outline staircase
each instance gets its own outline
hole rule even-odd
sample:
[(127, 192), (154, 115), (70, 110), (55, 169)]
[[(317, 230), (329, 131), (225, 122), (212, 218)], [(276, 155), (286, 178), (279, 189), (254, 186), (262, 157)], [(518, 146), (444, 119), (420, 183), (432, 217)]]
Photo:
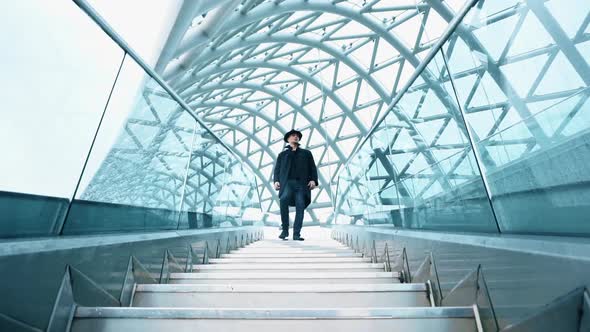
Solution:
[(388, 260), (379, 264), (377, 259), (358, 252), (333, 239), (312, 240), (303, 242), (276, 240), (258, 241), (208, 260), (208, 264), (192, 265), (192, 272), (170, 273), (164, 284), (135, 284), (129, 307), (76, 307), (70, 331), (90, 332), (105, 331), (238, 331), (244, 332), (257, 331), (454, 331), (483, 331), (476, 306), (436, 307), (430, 280), (418, 283), (403, 283), (403, 272), (392, 268)]

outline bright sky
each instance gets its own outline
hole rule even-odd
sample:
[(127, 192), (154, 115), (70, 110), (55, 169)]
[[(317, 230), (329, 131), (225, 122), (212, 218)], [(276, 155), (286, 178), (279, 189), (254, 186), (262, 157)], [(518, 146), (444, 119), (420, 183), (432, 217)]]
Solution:
[[(3, 47), (0, 53), (0, 99), (4, 102), (0, 112), (0, 148), (4, 159), (0, 164), (0, 191), (10, 191), (62, 197), (71, 197), (77, 182), (99, 119), (123, 56), (123, 52), (70, 0), (42, 1), (0, 1), (0, 12), (7, 13), (0, 22), (0, 43)], [(152, 2), (138, 1), (91, 0), (97, 10), (150, 65), (155, 63), (180, 6), (182, 0)], [(118, 87), (119, 103), (134, 99), (143, 76), (137, 70), (127, 69), (122, 75), (127, 76)], [(115, 136), (119, 128), (111, 126), (109, 134)], [(128, 112), (131, 108), (117, 107), (122, 112)], [(119, 113), (118, 118), (125, 118), (126, 113)], [(103, 159), (99, 157), (93, 159), (97, 163)]]

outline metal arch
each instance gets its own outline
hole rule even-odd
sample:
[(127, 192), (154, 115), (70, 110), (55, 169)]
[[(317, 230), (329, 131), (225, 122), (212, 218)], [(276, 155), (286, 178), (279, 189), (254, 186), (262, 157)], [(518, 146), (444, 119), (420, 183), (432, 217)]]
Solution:
[[(236, 154), (240, 157), (242, 161), (248, 164), (253, 171), (252, 171), (258, 178), (263, 180), (262, 185), (266, 187), (271, 196), (274, 200), (278, 201), (279, 197), (273, 187), (271, 186), (269, 181), (265, 180), (263, 179), (265, 179), (262, 173), (259, 168), (255, 167), (251, 160), (246, 156), (239, 151), (236, 150)], [(260, 203), (262, 206), (262, 196), (260, 196)]]
[(159, 73), (162, 71), (173, 56), (173, 53), (181, 41), (184, 35), (190, 27), (194, 18), (204, 6), (202, 1), (183, 1), (183, 2), (178, 12), (177, 17), (166, 40), (154, 69)]
[[(252, 23), (258, 23), (270, 16), (277, 16), (287, 13), (301, 11), (314, 11), (339, 15), (357, 22), (376, 32), (374, 28), (379, 26), (379, 23), (371, 22), (376, 20), (369, 18), (355, 8), (341, 6), (342, 2), (336, 3), (332, 0), (316, 0), (312, 1), (304, 0), (293, 0), (279, 3), (264, 3), (254, 8), (246, 14), (234, 14), (226, 19), (233, 22), (232, 26), (238, 29)], [(397, 37), (390, 36), (394, 38), (386, 40), (390, 45), (399, 50), (404, 58), (419, 62), (419, 61), (414, 55)], [(191, 50), (203, 44), (201, 43), (196, 43), (181, 48), (174, 56), (181, 57)], [(185, 58), (195, 58), (191, 64), (183, 67), (192, 67), (197, 57), (193, 57), (189, 55)], [(165, 78), (167, 79), (176, 74), (165, 73)], [(386, 30), (386, 34), (391, 33)], [(415, 67), (418, 63), (413, 63)]]
[[(209, 120), (205, 118), (205, 120), (213, 124), (217, 124), (225, 126), (234, 130), (240, 131), (247, 136), (250, 141), (253, 141), (257, 144), (262, 147), (265, 152), (273, 158), (276, 159), (276, 155), (271, 151), (269, 147), (261, 142), (254, 134), (247, 131), (240, 127), (235, 125), (219, 119)], [(259, 169), (260, 168), (252, 168), (256, 170), (256, 174), (259, 178), (263, 180), (267, 189), (271, 194), (272, 198), (278, 201), (279, 198), (276, 192), (267, 179), (265, 179)], [(328, 184), (325, 189), (328, 194), (332, 197), (331, 188)], [(248, 156), (241, 155), (241, 157), (246, 158), (250, 164), (252, 164)], [(325, 181), (321, 173), (317, 176), (322, 180), (320, 181)]]
[(585, 61), (583, 56), (572, 41), (567, 35), (559, 23), (547, 9), (542, 1), (535, 0), (525, 0), (525, 1), (530, 9), (537, 17), (546, 30), (555, 42), (555, 43), (563, 53), (585, 84), (590, 86), (590, 65)]
[[(319, 43), (313, 40), (310, 40), (306, 43), (301, 42), (301, 43), (309, 46), (317, 46), (324, 51), (350, 67), (374, 89), (379, 94), (381, 98), (389, 102), (391, 98), (380, 84), (364, 71), (361, 66), (352, 59), (344, 56), (341, 53), (330, 46)], [(295, 109), (303, 113), (307, 120), (311, 123), (316, 124), (316, 128), (318, 126), (317, 121), (306, 112), (301, 106), (295, 107), (290, 105)], [(400, 120), (408, 124), (416, 133), (420, 131), (415, 127), (413, 122), (408, 119), (406, 115), (395, 112), (401, 118)], [(299, 37), (284, 36), (281, 42), (290, 42), (295, 43), (302, 40)], [(276, 38), (276, 34), (260, 41), (264, 43), (277, 41), (268, 38)], [(333, 147), (335, 151), (339, 151), (338, 147), (330, 140), (326, 140)], [(218, 48), (218, 53), (222, 54), (225, 49)], [(247, 43), (256, 43), (256, 40), (249, 39)], [(215, 53), (210, 55), (212, 59), (220, 54)], [(181, 90), (181, 95), (185, 95), (188, 92)], [(251, 84), (253, 88), (258, 87), (251, 83), (242, 83), (245, 84)], [(280, 94), (275, 94), (276, 97), (284, 95), (279, 93)], [(204, 91), (201, 86), (198, 91)], [(323, 135), (326, 139), (330, 135)], [(340, 157), (341, 161), (346, 158)], [(230, 83), (221, 83), (225, 85)], [(283, 66), (287, 70), (287, 66)]]
[[(361, 65), (354, 60), (332, 47), (318, 42), (316, 40), (289, 35), (280, 36), (279, 39), (276, 34), (271, 36), (258, 36), (258, 40), (254, 38), (250, 38), (246, 40), (237, 41), (236, 43), (246, 43), (246, 45), (255, 45), (261, 43), (274, 43), (279, 42), (300, 44), (318, 48), (331, 55), (337, 60), (344, 63), (357, 73), (361, 79), (365, 80), (382, 99), (387, 103), (391, 103), (391, 98), (380, 83), (373, 78), (370, 74), (363, 70)], [(397, 116), (399, 120), (406, 123), (412, 131), (420, 132), (406, 114), (398, 112), (394, 108), (393, 113)], [(225, 52), (234, 48), (233, 45), (223, 44), (228, 49), (222, 48), (215, 49), (216, 52), (210, 54), (210, 57), (205, 59), (205, 61), (217, 57)], [(288, 70), (289, 66), (278, 64), (277, 67), (282, 70)], [(444, 105), (446, 98), (440, 98)], [(235, 48), (241, 47), (236, 45)]]
[[(254, 38), (250, 38), (246, 40), (231, 41), (234, 43), (244, 43), (247, 45), (256, 45), (266, 43), (280, 42), (306, 45), (311, 47), (315, 47), (331, 55), (336, 59), (346, 64), (358, 74), (360, 78), (365, 80), (375, 91), (381, 98), (389, 102), (391, 98), (382, 86), (363, 70), (361, 66), (352, 59), (342, 55), (342, 53), (332, 47), (307, 38), (295, 37), (288, 35), (282, 36), (279, 40), (276, 34), (271, 36), (264, 36), (258, 40)], [(340, 106), (344, 113), (348, 115), (362, 133), (366, 133), (368, 131), (352, 111), (353, 110), (347, 108), (338, 97), (338, 101), (333, 98), (331, 99)], [(231, 44), (225, 43), (222, 48), (217, 48), (215, 51), (208, 54), (208, 58), (198, 60), (206, 61), (214, 58), (233, 48)], [(272, 66), (280, 70), (290, 72), (300, 77), (300, 75), (294, 73), (299, 71), (283, 64), (277, 64)], [(189, 92), (187, 91), (193, 83), (192, 82), (187, 86), (177, 87), (181, 95), (186, 96)], [(306, 75), (306, 81), (320, 87), (319, 83), (309, 79), (310, 75)], [(326, 88), (330, 95), (334, 95), (335, 91), (330, 88)], [(317, 122), (313, 117), (305, 116), (312, 123)], [(235, 48), (241, 47), (236, 45)], [(241, 66), (244, 67), (251, 67), (249, 66)], [(406, 121), (410, 124), (412, 122)]]
[(367, 133), (367, 129), (352, 110), (353, 109), (348, 108), (344, 102), (332, 89), (327, 87), (313, 76), (305, 73), (291, 66), (286, 66), (272, 62), (264, 61), (255, 61), (241, 62), (242, 61), (233, 63), (227, 62), (219, 66), (212, 66), (207, 72), (199, 71), (195, 78), (200, 78), (201, 76), (210, 75), (222, 72), (244, 68), (265, 68), (274, 69), (287, 72), (299, 77), (319, 89), (323, 91), (325, 95), (329, 97), (344, 111), (343, 113), (349, 116), (363, 135)]
[[(278, 42), (289, 43), (296, 43), (318, 48), (331, 55), (336, 59), (346, 64), (358, 74), (360, 78), (364, 79), (387, 103), (391, 103), (391, 97), (387, 93), (380, 83), (375, 80), (372, 76), (362, 69), (362, 66), (355, 61), (331, 46), (319, 42), (310, 38), (305, 38), (289, 35), (280, 36), (280, 38), (275, 34), (270, 36), (264, 35), (257, 35), (256, 38), (249, 38), (245, 40), (233, 40), (232, 43), (244, 43), (248, 45), (260, 43), (274, 43)], [(439, 97), (442, 103), (450, 109), (456, 108), (455, 105), (449, 103), (448, 98), (441, 98), (440, 95), (444, 93), (448, 96), (447, 92), (435, 83), (430, 82), (429, 86)], [(404, 122), (409, 126), (411, 131), (418, 133), (420, 132), (406, 114), (393, 109), (392, 111), (400, 121)], [(240, 47), (243, 45), (232, 47), (232, 44), (226, 43), (221, 47), (210, 53), (205, 60), (211, 59), (216, 57), (231, 49)], [(421, 150), (429, 164), (434, 165), (438, 165), (436, 159), (429, 150)], [(412, 140), (415, 142), (416, 146), (420, 145), (419, 141), (412, 136)], [(458, 129), (465, 131), (464, 127), (459, 125), (462, 123), (458, 121)], [(458, 110), (450, 114), (456, 118)], [(441, 185), (450, 187), (446, 181)], [(440, 167), (436, 166), (441, 172)]]
[[(253, 171), (260, 179), (264, 181), (265, 185), (271, 194), (275, 194), (273, 195), (277, 200), (279, 196), (274, 193), (274, 189), (267, 180), (264, 180), (265, 179), (259, 169), (259, 168), (254, 165), (249, 158), (238, 151), (236, 151), (236, 154), (238, 154), (243, 162), (245, 162), (250, 166)], [(235, 126), (235, 129), (238, 129), (243, 132), (249, 136), (256, 137), (251, 133), (245, 132), (242, 128)], [(260, 144), (260, 142), (257, 142), (259, 145), (264, 146), (269, 150), (268, 146)], [(214, 121), (208, 120), (206, 121), (209, 122), (213, 122)], [(270, 151), (269, 154), (271, 154)]]
[[(217, 28), (220, 20), (223, 20), (224, 16), (223, 14), (231, 12), (231, 10), (235, 8), (235, 5), (227, 4), (232, 0), (211, 0), (203, 4), (203, 10), (200, 10), (199, 14), (203, 14), (210, 10), (215, 10), (210, 14), (213, 14), (208, 21), (201, 27), (194, 29), (193, 31), (185, 31), (185, 34), (179, 44), (178, 49), (183, 50), (187, 47), (186, 43), (192, 43), (203, 44), (215, 36), (215, 34), (221, 32)], [(178, 51), (171, 57), (178, 57)], [(191, 35), (186, 37), (187, 32)], [(184, 41), (187, 39), (191, 40), (188, 42)], [(203, 3), (203, 1), (198, 1), (199, 3)], [(191, 18), (192, 21), (195, 18)]]
[[(274, 8), (273, 15), (277, 15), (286, 12), (296, 11), (297, 9), (308, 10), (314, 10), (336, 14), (349, 18), (365, 26), (398, 50), (405, 59), (416, 67), (421, 61), (391, 32), (383, 29), (374, 19), (365, 16), (348, 8), (341, 6), (336, 6), (331, 2), (327, 7), (325, 1), (318, 1), (312, 3), (304, 2), (305, 8), (300, 8), (296, 5), (284, 6), (280, 9)], [(278, 42), (293, 42), (293, 39), (304, 41), (308, 40), (306, 45), (319, 48), (348, 65), (371, 85), (380, 96), (389, 103), (391, 102), (391, 96), (387, 94), (379, 83), (374, 81), (373, 77), (358, 66), (355, 61), (338, 51), (336, 51), (329, 45), (307, 38), (292, 37), (293, 35), (284, 36), (285, 40), (278, 40)], [(450, 110), (454, 110), (453, 112), (449, 112), (455, 119), (460, 130), (464, 131), (466, 130), (457, 119), (458, 113), (456, 106), (449, 102), (448, 98), (443, 97), (449, 95), (442, 87), (435, 83), (435, 78), (427, 69), (422, 74), (425, 80), (444, 105)], [(233, 38), (230, 43), (224, 43), (223, 46), (228, 49), (232, 44), (246, 42), (246, 45), (256, 41), (256, 37), (263, 42), (276, 42), (278, 32), (270, 35), (254, 34), (245, 39)], [(429, 164), (434, 165), (437, 170), (442, 173), (434, 155), (428, 150), (421, 151)], [(407, 117), (405, 114), (394, 111), (394, 113), (401, 121), (405, 122), (411, 127), (413, 131), (419, 134), (420, 132)], [(444, 181), (440, 183), (445, 187), (450, 187), (449, 183)], [(194, 59), (193, 62), (205, 60), (199, 56)], [(224, 47), (222, 47), (209, 52), (214, 54)], [(412, 138), (417, 146), (419, 146), (419, 142)], [(261, 11), (258, 6), (255, 10)]]
[[(201, 108), (213, 108), (217, 107), (238, 108), (244, 110), (254, 115), (251, 117), (257, 117), (265, 121), (269, 126), (273, 127), (282, 132), (285, 132), (285, 130), (278, 122), (271, 119), (265, 114), (261, 113), (257, 113), (255, 109), (249, 107), (244, 105), (228, 101), (218, 101), (212, 102), (199, 103), (194, 106), (196, 109)], [(203, 112), (204, 117), (208, 117), (209, 113)]]
[[(260, 91), (268, 94), (266, 90), (260, 89), (264, 86), (259, 86), (246, 83), (227, 83), (219, 84), (203, 88), (201, 88), (201, 91), (211, 91), (227, 89), (237, 89), (242, 88)], [(263, 113), (251, 108), (238, 107), (252, 114), (252, 117), (257, 117), (263, 119), (271, 126), (277, 128), (280, 132), (285, 132), (285, 129), (274, 119)], [(226, 103), (229, 105), (235, 105), (231, 102), (225, 101), (214, 101), (210, 102), (204, 101), (206, 102), (188, 102), (193, 107), (199, 107), (203, 106), (212, 107)], [(312, 117), (311, 114), (307, 114), (306, 119), (310, 120), (310, 125), (315, 128), (320, 127), (322, 124), (316, 121), (311, 122)], [(286, 98), (279, 98), (277, 95), (284, 96), (284, 95), (269, 88), (266, 88), (270, 91), (273, 91), (276, 95), (273, 95), (274, 98), (280, 99), (292, 106), (288, 101), (285, 101)], [(337, 149), (330, 140), (325, 140), (332, 149)], [(235, 106), (230, 106), (235, 108)]]
[[(290, 97), (286, 96), (267, 87), (250, 83), (234, 82), (224, 82), (224, 83), (201, 87), (198, 91), (209, 91), (223, 89), (228, 89), (243, 88), (263, 92), (278, 99), (280, 99), (286, 103), (295, 110), (302, 114), (310, 123), (313, 128), (319, 132), (334, 151), (343, 162), (346, 158), (340, 149), (335, 143), (334, 140), (318, 122), (299, 104), (293, 101)], [(188, 103), (191, 105), (192, 101)]]
[[(287, 12), (304, 11), (314, 11), (331, 13), (348, 18), (361, 24), (373, 31), (375, 35), (386, 41), (393, 47), (398, 50), (402, 57), (415, 67), (419, 65), (421, 61), (409, 48), (404, 45), (402, 41), (391, 32), (384, 29), (376, 20), (350, 8), (336, 5), (332, 0), (317, 0), (312, 2), (297, 0), (295, 1), (286, 1), (279, 4), (262, 4), (253, 9), (249, 14), (255, 11), (261, 13), (256, 13), (259, 17), (252, 15), (246, 20), (244, 15), (233, 21), (234, 25), (241, 26), (261, 20), (267, 17), (270, 12), (274, 15), (282, 14)], [(454, 104), (447, 105), (446, 98), (441, 98), (441, 96), (448, 95), (435, 81), (431, 73), (427, 69), (423, 73), (424, 79), (438, 96), (440, 100), (450, 109), (455, 109)], [(384, 92), (382, 87), (379, 83), (375, 82), (371, 76), (362, 70), (355, 70), (360, 76), (361, 72), (368, 82), (373, 82), (373, 87), (387, 103), (391, 103), (391, 96)], [(331, 55), (342, 61), (351, 60), (345, 53), (343, 57), (341, 52), (333, 52)], [(309, 46), (319, 47), (320, 44), (331, 49), (331, 47), (313, 39)], [(272, 38), (276, 38), (277, 32), (270, 35), (261, 35), (268, 40)], [(202, 61), (200, 56), (192, 61)], [(344, 62), (354, 70), (355, 68), (348, 63)], [(250, 36), (246, 39), (252, 40), (252, 36)], [(237, 38), (233, 38), (234, 43)], [(375, 88), (379, 86), (381, 90)], [(271, 6), (273, 8), (265, 8)], [(253, 36), (261, 36), (259, 34)], [(403, 121), (406, 119), (399, 119)], [(269, 13), (265, 12), (266, 9)], [(245, 40), (240, 38), (241, 41)]]
[[(246, 111), (253, 114), (257, 117), (259, 117), (266, 121), (267, 125), (276, 128), (282, 132), (285, 131), (279, 123), (275, 121), (270, 121), (268, 117), (262, 113), (258, 113), (253, 109), (247, 106), (236, 103), (225, 101), (219, 101), (221, 102), (209, 103), (205, 103), (199, 104), (194, 107), (199, 108), (201, 107), (206, 108), (213, 108), (218, 106), (232, 108), (238, 108)], [(235, 124), (231, 124), (214, 119), (209, 120), (206, 113), (204, 113), (204, 119), (208, 122), (221, 124), (235, 130), (237, 130), (243, 133), (250, 139), (255, 136), (253, 134), (246, 131), (242, 128)], [(326, 181), (321, 173), (318, 175), (322, 182), (323, 183), (331, 183), (333, 179), (330, 179), (330, 182)], [(259, 142), (259, 138), (254, 140), (259, 146), (266, 146)], [(272, 158), (276, 159), (276, 155), (271, 152), (267, 152)], [(327, 192), (332, 197), (331, 187), (328, 186)], [(319, 163), (320, 167), (325, 164)], [(261, 180), (266, 181), (263, 177)]]
[[(243, 106), (239, 104), (234, 104), (226, 101), (224, 102), (218, 102), (199, 105), (197, 107), (202, 106), (208, 108), (213, 108), (217, 105), (218, 106), (228, 107), (239, 108), (246, 110), (246, 106)], [(247, 132), (240, 127), (234, 124), (225, 124), (224, 121), (218, 120), (209, 120), (206, 115), (203, 118), (205, 121), (215, 123), (221, 123), (226, 125), (235, 130), (241, 131), (241, 132), (245, 133), (250, 140), (253, 134)], [(326, 191), (330, 194), (330, 197), (334, 197), (331, 192), (331, 187), (327, 187), (330, 188)], [(258, 145), (261, 145), (256, 138)], [(272, 153), (268, 153), (271, 155), (272, 157)], [(320, 176), (321, 178), (321, 173)]]
[[(400, 51), (400, 53), (405, 56), (409, 63), (412, 63), (412, 59), (419, 61), (411, 52), (408, 48), (406, 53), (405, 55), (403, 51)], [(392, 36), (390, 32), (386, 30), (386, 33), (382, 33), (380, 34), (383, 39), (387, 41), (391, 44), (394, 45), (391, 42), (391, 38)], [(359, 16), (359, 18), (367, 20), (369, 18), (364, 18), (358, 13), (353, 12), (352, 14)], [(379, 30), (379, 29), (372, 28), (371, 30), (375, 31), (377, 35)], [(436, 92), (436, 86), (432, 89)], [(363, 71), (361, 72), (365, 75), (368, 75)], [(341, 10), (346, 10), (343, 8), (338, 8)], [(419, 133), (419, 131), (415, 130), (414, 131), (414, 132)], [(427, 155), (428, 151), (425, 151), (425, 155)], [(399, 50), (400, 50), (400, 47), (395, 47)], [(306, 9), (309, 9), (309, 6), (307, 6)], [(445, 101), (444, 97), (443, 99), (442, 97), (443, 102)], [(345, 16), (351, 16), (349, 15), (342, 15)], [(400, 42), (399, 45), (403, 46)], [(436, 159), (432, 159), (433, 162)], [(431, 160), (429, 160), (429, 163), (431, 163)], [(336, 7), (338, 6), (334, 6), (332, 7)], [(397, 113), (395, 114), (399, 116)], [(431, 158), (426, 157), (429, 159)], [(310, 4), (305, 4), (308, 5)]]
[[(277, 155), (272, 152), (268, 146), (262, 143), (259, 138), (252, 133), (245, 130), (239, 126), (220, 119), (210, 119), (205, 115), (203, 118), (208, 122), (216, 124), (220, 124), (232, 129), (239, 131), (243, 133), (252, 141), (261, 146), (265, 152), (274, 159), (276, 160)], [(216, 104), (222, 106), (226, 105), (231, 107), (238, 108), (248, 111), (253, 111), (242, 105), (225, 102)], [(322, 174), (319, 172), (318, 176), (323, 183), (327, 183), (331, 184), (332, 179), (330, 179), (330, 182), (325, 181)], [(330, 196), (332, 196), (331, 188), (329, 184), (326, 189)], [(269, 126), (273, 126), (270, 122)], [(276, 122), (277, 127), (280, 126)], [(267, 181), (263, 178), (260, 179)], [(278, 195), (276, 198), (278, 199)], [(206, 106), (209, 107), (209, 105)]]
[[(194, 106), (197, 108), (210, 108), (212, 109), (218, 106), (230, 108), (238, 108), (246, 111), (250, 113), (255, 114), (253, 117), (258, 117), (262, 119), (266, 122), (268, 126), (277, 128), (279, 130), (284, 132), (284, 130), (277, 121), (272, 121), (269, 117), (262, 113), (256, 113), (256, 110), (252, 109), (247, 106), (232, 102), (226, 101), (217, 101), (212, 103), (201, 103)], [(236, 124), (226, 125), (231, 128), (239, 131), (245, 134), (248, 138), (253, 137), (257, 137), (252, 134), (246, 131), (242, 128)], [(219, 119), (214, 118), (210, 119), (207, 112), (204, 112), (204, 119), (208, 122), (214, 123)], [(323, 183), (328, 183), (323, 177), (320, 172), (319, 176)], [(256, 144), (263, 146), (267, 146), (262, 144), (256, 138)], [(276, 155), (269, 153), (270, 157), (276, 158)], [(328, 192), (331, 196), (331, 188), (329, 188)], [(320, 167), (326, 164), (320, 162)], [(225, 125), (225, 121), (223, 124)], [(263, 179), (263, 177), (262, 180), (267, 181)]]
[[(196, 59), (200, 61), (207, 61), (212, 60), (227, 52), (244, 46), (257, 45), (268, 43), (274, 43), (297, 44), (304, 45), (321, 50), (330, 55), (336, 60), (345, 64), (351, 68), (361, 79), (365, 80), (386, 103), (391, 102), (391, 96), (387, 93), (382, 85), (377, 81), (354, 59), (348, 56), (332, 46), (311, 38), (303, 36), (295, 36), (291, 34), (281, 34), (277, 33), (272, 35), (267, 35), (257, 34), (245, 39), (234, 39), (213, 50), (208, 52), (205, 57)], [(179, 87), (178, 84), (186, 83), (191, 77), (186, 77), (179, 83), (174, 84), (182, 94), (187, 87), (183, 86)], [(287, 64), (282, 67), (288, 68)]]
[[(252, 133), (250, 133), (241, 127), (223, 120), (221, 119), (212, 119), (207, 121), (213, 124), (219, 124), (224, 126), (241, 132), (247, 136), (249, 140), (254, 142), (261, 147), (263, 151), (264, 151), (270, 156), (275, 159), (277, 155), (273, 153), (267, 145), (262, 143), (259, 138), (258, 138)], [(321, 174), (317, 175), (324, 181), (325, 180)], [(332, 193), (328, 185), (327, 192)], [(269, 184), (268, 189), (272, 188)], [(264, 182), (268, 182), (267, 178)], [(265, 179), (262, 176), (261, 179)], [(278, 196), (275, 197), (278, 199)]]

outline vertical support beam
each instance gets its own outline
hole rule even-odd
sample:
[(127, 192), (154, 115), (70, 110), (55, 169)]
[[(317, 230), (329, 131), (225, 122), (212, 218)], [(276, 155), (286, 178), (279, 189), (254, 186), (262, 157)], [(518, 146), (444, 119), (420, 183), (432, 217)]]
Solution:
[(498, 331), (499, 327), (491, 299), (480, 264), (476, 269), (465, 276), (441, 301), (442, 306), (454, 306), (477, 305), (479, 314), (481, 315), (481, 320), (484, 327), (485, 331)]
[(69, 266), (67, 266), (54, 304), (46, 332), (58, 332), (69, 331), (73, 317), (75, 312), (76, 304), (74, 301), (74, 297), (71, 282), (70, 271)]
[(209, 258), (210, 253), (209, 252), (209, 248), (208, 241), (205, 241), (205, 247), (202, 260), (202, 264), (209, 264)]

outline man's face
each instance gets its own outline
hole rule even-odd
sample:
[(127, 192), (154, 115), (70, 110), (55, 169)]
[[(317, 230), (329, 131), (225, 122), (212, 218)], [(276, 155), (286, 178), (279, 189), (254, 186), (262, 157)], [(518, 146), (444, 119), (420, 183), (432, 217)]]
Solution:
[(299, 136), (296, 134), (291, 134), (288, 138), (288, 142), (291, 143), (298, 143), (299, 141)]

